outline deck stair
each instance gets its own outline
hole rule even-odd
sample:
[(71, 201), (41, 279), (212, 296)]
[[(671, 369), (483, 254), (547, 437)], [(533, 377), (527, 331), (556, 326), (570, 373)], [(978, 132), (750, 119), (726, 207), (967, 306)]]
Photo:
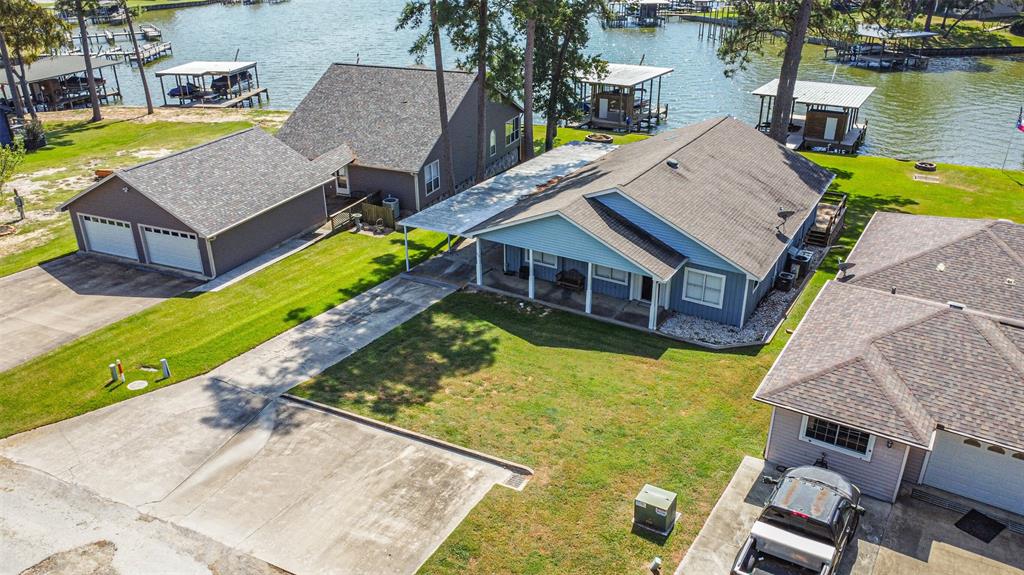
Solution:
[(845, 216), (847, 205), (847, 195), (839, 192), (827, 191), (823, 195), (816, 208), (815, 224), (807, 233), (805, 239), (807, 244), (825, 247), (833, 245), (845, 227)]

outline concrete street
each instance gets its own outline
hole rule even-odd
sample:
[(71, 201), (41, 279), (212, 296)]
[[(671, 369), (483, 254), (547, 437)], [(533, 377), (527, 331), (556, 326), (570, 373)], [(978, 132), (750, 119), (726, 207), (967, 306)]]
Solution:
[[(494, 485), (515, 479), (514, 467), (279, 397), (284, 392), (338, 362), (448, 294), (452, 289), (397, 277), (265, 343), (205, 375), (75, 418), (0, 441), (0, 455), (70, 486), (85, 489), (115, 505), (123, 505), (207, 537), (227, 547), (293, 573), (413, 573)], [(12, 535), (0, 539), (0, 557), (20, 557), (20, 563), (0, 565), (0, 573), (16, 573), (46, 559), (49, 553), (82, 545), (79, 534), (45, 531), (46, 510), (52, 505), (74, 506), (57, 491), (57, 503), (0, 507), (0, 522)], [(21, 517), (10, 516), (11, 509), (30, 510)], [(11, 556), (12, 548), (31, 550)], [(175, 563), (159, 563), (169, 570)]]
[(43, 353), (194, 287), (201, 282), (140, 269), (106, 260), (74, 254), (0, 279), (0, 323), (3, 327), (3, 345), (0, 349), (0, 371), (4, 371)]

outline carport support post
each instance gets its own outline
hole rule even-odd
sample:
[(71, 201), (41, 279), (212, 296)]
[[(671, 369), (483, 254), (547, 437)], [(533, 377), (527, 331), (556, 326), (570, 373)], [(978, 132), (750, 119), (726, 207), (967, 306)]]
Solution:
[(447, 234), (447, 252), (450, 252), (451, 250), (451, 234)]
[(478, 286), (483, 286), (482, 257), (481, 238), (476, 238), (474, 242), (475, 244), (476, 268), (476, 282)]
[(528, 267), (529, 271), (528, 278), (528, 296), (531, 300), (535, 298), (535, 283), (533, 249), (527, 249), (528, 261)]
[(593, 266), (593, 262), (588, 262), (587, 265), (586, 290), (585, 313), (589, 314), (592, 313), (592, 286)]
[(410, 265), (408, 245), (408, 230), (406, 225), (403, 225), (405, 258), (406, 268), (407, 273), (411, 269)]
[(657, 316), (658, 304), (660, 297), (659, 291), (660, 283), (656, 279), (652, 283), (652, 290), (650, 307), (648, 328), (651, 330), (655, 330), (657, 326)]

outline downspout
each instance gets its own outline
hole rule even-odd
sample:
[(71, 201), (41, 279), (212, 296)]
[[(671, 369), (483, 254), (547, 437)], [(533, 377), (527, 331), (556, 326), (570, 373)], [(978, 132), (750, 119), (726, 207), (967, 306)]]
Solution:
[(414, 187), (415, 207), (417, 212), (419, 212), (421, 208), (420, 194), (418, 173), (411, 173), (414, 181)]

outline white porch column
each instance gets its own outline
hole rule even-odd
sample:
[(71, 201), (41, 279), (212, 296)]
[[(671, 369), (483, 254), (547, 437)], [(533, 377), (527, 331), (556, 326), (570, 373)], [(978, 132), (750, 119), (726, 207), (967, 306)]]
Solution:
[(476, 264), (476, 284), (483, 287), (482, 253), (481, 241), (480, 237), (474, 240), (475, 244)]
[(650, 330), (655, 330), (657, 326), (657, 319), (658, 305), (660, 297), (659, 289), (660, 287), (660, 282), (652, 279), (652, 290), (649, 317), (649, 324), (648, 326)]
[(407, 226), (403, 225), (404, 241), (405, 259), (406, 269), (407, 273), (411, 269), (409, 256), (408, 241), (408, 231)]
[(447, 252), (451, 252), (451, 234), (447, 234)]
[(586, 289), (586, 293), (585, 312), (588, 314), (592, 313), (592, 286), (593, 266), (593, 262), (588, 262), (587, 266)]
[(528, 248), (527, 253), (529, 270), (528, 281), (528, 296), (531, 300), (535, 298), (535, 277), (534, 273), (533, 250)]

